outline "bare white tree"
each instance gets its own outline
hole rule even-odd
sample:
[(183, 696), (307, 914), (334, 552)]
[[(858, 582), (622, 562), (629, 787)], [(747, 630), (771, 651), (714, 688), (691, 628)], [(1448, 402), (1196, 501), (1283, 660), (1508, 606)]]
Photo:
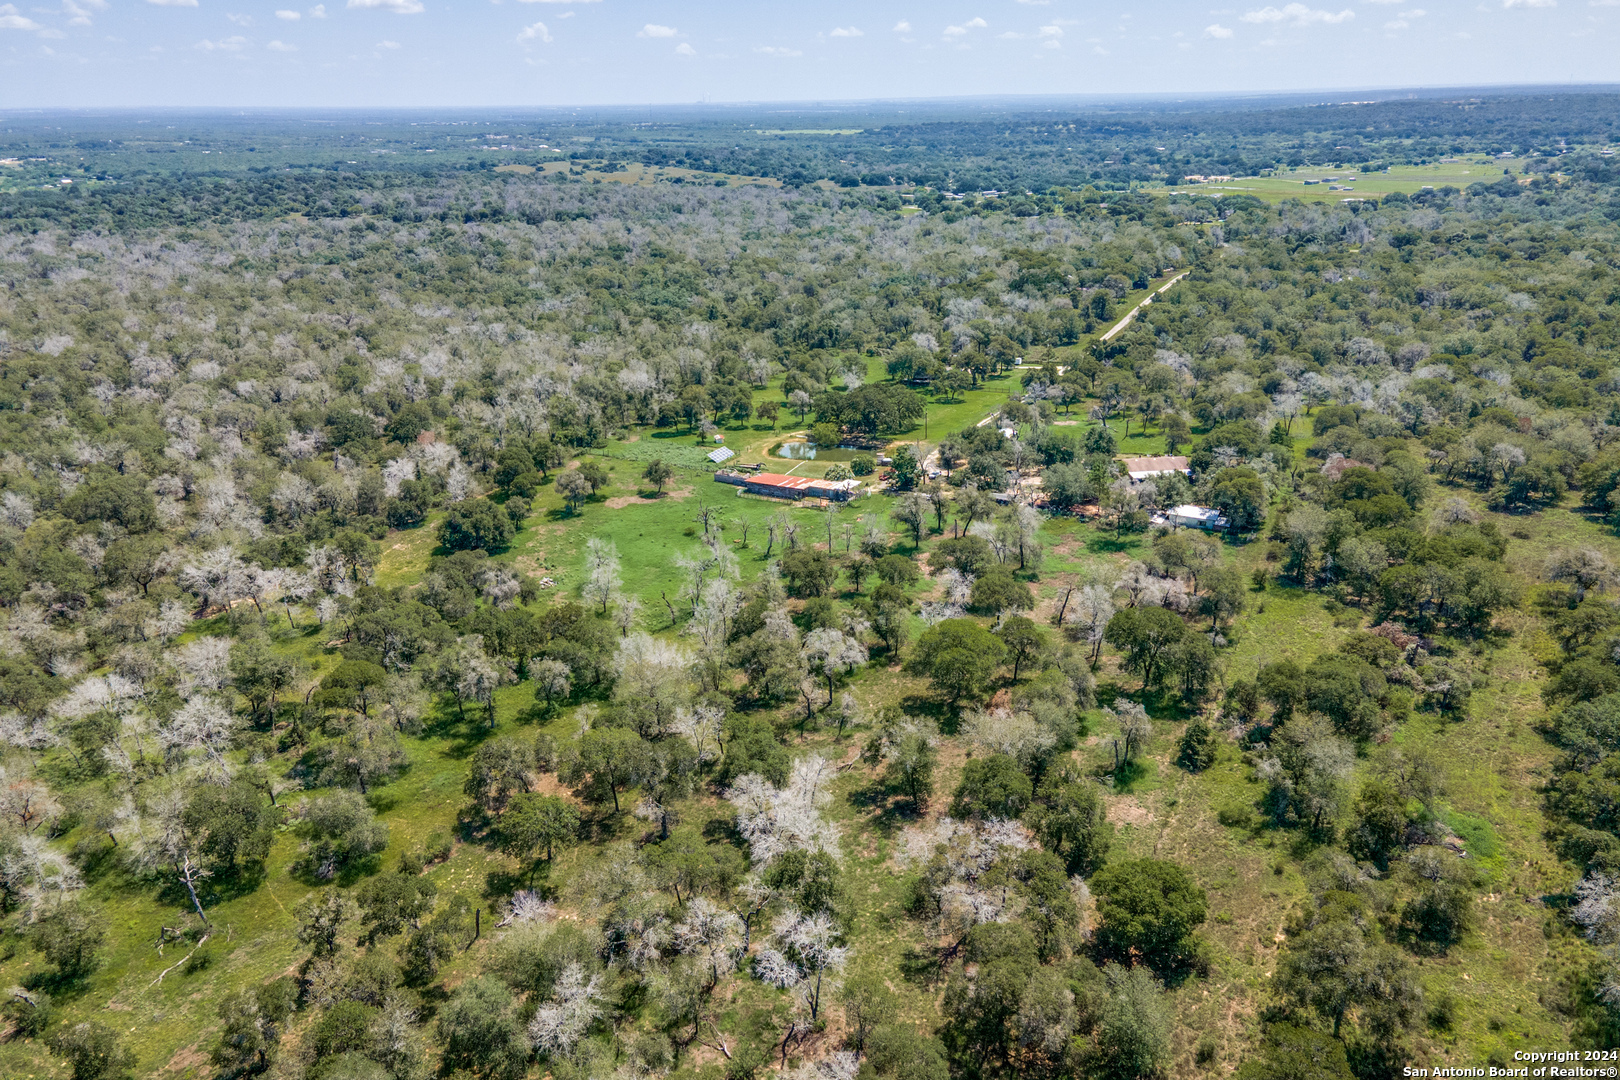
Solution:
[(614, 543), (607, 539), (592, 537), (587, 542), (586, 567), (586, 581), (583, 587), (583, 595), (588, 602), (600, 605), (602, 615), (607, 615), (609, 604), (618, 594), (622, 585), (620, 560)]
[(583, 966), (576, 961), (566, 965), (555, 982), (550, 1000), (539, 1006), (528, 1026), (528, 1036), (536, 1051), (543, 1055), (564, 1055), (569, 1054), (603, 1013), (600, 973), (587, 977)]
[(221, 783), (230, 778), (231, 767), (225, 756), (239, 725), (238, 719), (215, 697), (198, 694), (189, 700), (176, 712), (168, 725), (159, 727), (157, 733), (159, 745), (172, 757), (188, 758), (201, 757), (211, 778)]
[(807, 915), (790, 908), (775, 920), (771, 943), (761, 949), (755, 960), (754, 971), (761, 980), (781, 988), (792, 988), (813, 1024), (817, 1021), (827, 993), (836, 989), (839, 975), (848, 961), (849, 949), (840, 943), (841, 934), (829, 913), (823, 912)]
[(705, 897), (699, 896), (689, 900), (684, 918), (673, 927), (673, 944), (680, 953), (693, 956), (708, 975), (708, 988), (713, 989), (724, 975), (734, 969), (741, 955), (744, 929), (742, 919), (733, 912), (721, 907)]
[(692, 743), (700, 763), (718, 759), (721, 748), (720, 740), (725, 718), (725, 710), (720, 706), (708, 704), (699, 704), (689, 708), (678, 708), (670, 731), (687, 739)]
[(779, 789), (757, 774), (747, 774), (737, 779), (727, 796), (736, 808), (739, 831), (748, 840), (754, 861), (762, 864), (790, 850), (837, 851), (837, 828), (822, 819), (820, 811), (831, 800), (830, 783), (836, 772), (834, 764), (816, 754), (795, 760), (787, 785)]

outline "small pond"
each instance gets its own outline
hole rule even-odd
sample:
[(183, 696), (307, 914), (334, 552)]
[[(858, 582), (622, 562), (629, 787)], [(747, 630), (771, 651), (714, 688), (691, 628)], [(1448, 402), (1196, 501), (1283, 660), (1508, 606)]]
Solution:
[(790, 440), (774, 445), (770, 452), (771, 456), (793, 460), (850, 461), (863, 453), (869, 453), (858, 448), (842, 446), (828, 449), (820, 449), (813, 443), (802, 440)]

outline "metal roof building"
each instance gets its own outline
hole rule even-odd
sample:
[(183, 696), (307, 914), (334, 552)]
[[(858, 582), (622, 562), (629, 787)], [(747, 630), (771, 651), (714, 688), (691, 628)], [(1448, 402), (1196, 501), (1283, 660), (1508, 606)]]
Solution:
[[(845, 501), (853, 497), (861, 482), (854, 480), (831, 481), (820, 478), (791, 476), (785, 474), (761, 473), (753, 476), (742, 477), (739, 486), (750, 493), (779, 498), (796, 499), (811, 497)], [(729, 479), (722, 482), (737, 483)]]

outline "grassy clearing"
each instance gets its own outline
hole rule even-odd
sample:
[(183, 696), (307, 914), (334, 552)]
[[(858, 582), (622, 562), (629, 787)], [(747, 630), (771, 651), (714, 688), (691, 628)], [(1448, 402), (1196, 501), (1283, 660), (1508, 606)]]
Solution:
[[(1394, 166), (1384, 171), (1364, 174), (1353, 166), (1334, 169), (1306, 166), (1263, 177), (1243, 177), (1227, 182), (1148, 189), (1201, 195), (1230, 194), (1251, 195), (1273, 205), (1292, 198), (1310, 202), (1335, 203), (1344, 199), (1365, 198), (1377, 199), (1393, 193), (1416, 194), (1426, 187), (1437, 188), (1449, 185), (1464, 188), (1475, 183), (1493, 183), (1517, 162), (1472, 156), (1423, 165)], [(1344, 190), (1331, 190), (1329, 184)]]

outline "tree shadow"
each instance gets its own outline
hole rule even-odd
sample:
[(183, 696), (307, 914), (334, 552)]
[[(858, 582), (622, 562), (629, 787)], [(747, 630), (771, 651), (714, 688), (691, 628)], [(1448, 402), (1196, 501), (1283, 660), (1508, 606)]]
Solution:
[(913, 694), (904, 696), (899, 703), (902, 710), (909, 715), (933, 719), (939, 726), (942, 734), (955, 735), (958, 718), (958, 710), (949, 703), (931, 695)]
[(483, 719), (481, 706), (471, 710), (464, 720), (456, 708), (441, 706), (435, 719), (424, 724), (421, 737), (441, 740), (448, 744), (441, 752), (453, 760), (464, 760), (470, 757), (482, 743), (495, 733)]
[(945, 950), (927, 946), (911, 946), (904, 950), (898, 960), (898, 968), (903, 978), (914, 985), (926, 989), (935, 987), (945, 980), (946, 963), (950, 954)]
[(870, 826), (878, 830), (885, 839), (890, 839), (904, 828), (925, 818), (929, 799), (925, 798), (919, 807), (910, 796), (902, 791), (894, 790), (885, 784), (878, 782), (855, 790), (849, 797), (851, 804), (858, 809), (877, 811), (866, 820)]

